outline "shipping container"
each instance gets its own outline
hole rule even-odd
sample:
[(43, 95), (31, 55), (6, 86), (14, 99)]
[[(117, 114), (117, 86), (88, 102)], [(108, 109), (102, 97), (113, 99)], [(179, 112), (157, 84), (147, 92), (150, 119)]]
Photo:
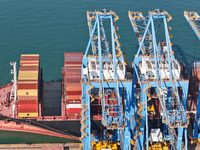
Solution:
[(83, 55), (82, 53), (65, 53), (65, 64), (77, 64), (82, 65), (82, 61)]
[(77, 75), (81, 75), (81, 68), (79, 69), (69, 69), (65, 70), (65, 74), (68, 75), (75, 75), (73, 74)]
[(76, 70), (76, 69), (81, 71), (81, 69), (82, 65), (76, 65), (78, 66), (72, 65), (65, 65), (64, 69), (67, 70)]
[(79, 83), (75, 83), (71, 84), (67, 84), (65, 89), (67, 90), (65, 91), (82, 91), (82, 85)]
[(66, 104), (81, 104), (82, 102), (82, 100), (66, 100)]
[(25, 62), (27, 63), (20, 63), (20, 66), (23, 67), (39, 67), (39, 62), (35, 63), (31, 63)]
[(38, 80), (20, 80), (19, 78), (18, 83), (19, 84), (38, 84)]
[(64, 57), (66, 58), (67, 57), (77, 57), (82, 58), (83, 57), (83, 53), (79, 52), (80, 53), (65, 53)]
[(81, 108), (67, 108), (66, 111), (67, 113), (71, 113), (69, 112), (74, 113), (80, 113), (81, 112)]
[(38, 71), (19, 71), (18, 79), (21, 80), (37, 80), (38, 78)]
[(82, 93), (82, 91), (76, 91), (78, 90), (74, 91), (67, 91), (66, 89), (66, 95), (81, 95)]
[(82, 98), (82, 96), (80, 95), (66, 95), (66, 100), (81, 100)]
[(26, 89), (24, 90), (17, 90), (17, 95), (20, 96), (38, 96), (38, 90), (34, 90)]
[(72, 78), (67, 78), (65, 81), (65, 82), (70, 83), (80, 83), (81, 81), (81, 79), (80, 78), (76, 78), (70, 79)]
[(77, 119), (81, 117), (81, 111), (82, 109), (81, 104), (66, 104), (66, 115), (68, 119)]
[(24, 66), (22, 65), (24, 64), (34, 64), (32, 65), (37, 64), (39, 64), (39, 60), (35, 60), (37, 61), (20, 61), (20, 65)]
[(66, 112), (66, 118), (70, 120), (70, 119), (75, 120), (82, 118), (81, 117), (81, 112)]
[(39, 66), (20, 66), (19, 71), (35, 71), (39, 70)]
[(17, 87), (18, 90), (23, 89), (38, 89), (38, 85), (36, 84), (18, 84)]
[(18, 113), (38, 113), (38, 108), (36, 109), (18, 109)]
[(39, 60), (39, 54), (22, 54), (21, 57), (21, 61), (25, 61), (34, 60)]
[(18, 117), (38, 117), (38, 113), (33, 113), (29, 112), (31, 113), (28, 112), (26, 113), (18, 113)]
[[(66, 117), (69, 119), (80, 119), (81, 117), (81, 108), (66, 108)], [(81, 105), (80, 103), (79, 105)]]
[(66, 80), (69, 79), (80, 80), (81, 79), (81, 75), (80, 74), (76, 75), (72, 74), (73, 75), (65, 75)]
[(81, 64), (82, 66), (82, 60), (80, 59), (81, 60), (77, 59), (70, 59), (68, 60), (69, 59), (65, 60), (65, 64)]
[(81, 69), (82, 68), (82, 64), (65, 64), (65, 66), (64, 70), (68, 69), (65, 67), (74, 67), (74, 69), (76, 69), (80, 68)]
[(36, 104), (18, 104), (18, 110), (21, 109), (38, 109), (38, 105)]
[(30, 98), (26, 96), (26, 97), (22, 99), (22, 98), (21, 96), (18, 102), (17, 101), (18, 105), (23, 104), (34, 104), (38, 105), (38, 100), (31, 100), (27, 99)]
[(66, 109), (73, 108), (80, 108), (81, 109), (82, 108), (81, 104), (66, 104)]

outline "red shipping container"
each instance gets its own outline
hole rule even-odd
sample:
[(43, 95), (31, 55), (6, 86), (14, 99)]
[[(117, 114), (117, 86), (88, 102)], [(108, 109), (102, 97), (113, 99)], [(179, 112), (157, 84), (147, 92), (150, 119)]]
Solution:
[(24, 55), (21, 55), (21, 59), (19, 60), (24, 61), (34, 61), (39, 60), (39, 56), (30, 56), (26, 55), (28, 56)]
[(65, 79), (68, 80), (72, 79), (75, 80), (80, 80), (81, 79), (81, 75), (65, 75)]
[(68, 78), (66, 79), (66, 83), (80, 83), (81, 81), (81, 79), (79, 78), (74, 78), (76, 79), (72, 78), (74, 79)]
[(82, 65), (76, 65), (78, 66), (71, 65), (67, 65), (69, 64), (65, 65), (65, 70), (67, 70), (76, 69), (81, 71)]
[(82, 91), (66, 91), (66, 95), (82, 95)]
[(68, 79), (68, 78), (71, 79), (79, 79), (80, 80), (81, 79), (81, 75), (80, 74), (76, 75), (72, 74), (73, 75), (65, 75), (65, 78)]
[(35, 71), (39, 70), (39, 66), (22, 66), (18, 69), (21, 71)]
[(65, 72), (65, 76), (70, 75), (82, 76), (81, 75), (81, 69), (76, 70), (78, 69), (73, 70), (75, 69), (72, 70), (71, 68), (70, 70), (66, 70)]
[(18, 107), (18, 112), (22, 111), (25, 112), (29, 112), (29, 110), (31, 110), (37, 112), (38, 110), (38, 108), (23, 108), (19, 107), (21, 108)]
[(81, 111), (82, 109), (81, 104), (66, 104), (66, 115), (68, 119), (74, 119), (82, 117), (81, 116)]
[(83, 53), (79, 52), (77, 53), (65, 53), (65, 58), (68, 57), (78, 57), (82, 58), (83, 57)]
[(69, 79), (73, 79), (76, 80), (74, 79), (80, 80), (81, 79), (81, 75), (66, 75), (64, 76), (66, 80)]
[(37, 113), (38, 111), (38, 109), (22, 109), (17, 111), (19, 112), (17, 113)]
[(64, 77), (67, 78), (81, 78), (81, 73), (78, 73), (74, 72), (72, 73), (65, 73)]
[(73, 113), (69, 112), (65, 114), (67, 115), (66, 116), (68, 120), (72, 119), (73, 120), (80, 120), (81, 118), (81, 113), (79, 112), (71, 112)]
[(77, 74), (81, 75), (81, 68), (79, 69), (67, 69), (65, 72), (66, 75), (76, 74), (79, 75)]
[(21, 89), (38, 89), (38, 85), (36, 84), (18, 84), (17, 86), (18, 90)]
[(69, 60), (65, 60), (65, 64), (82, 64), (82, 60), (80, 59), (67, 59)]
[(19, 106), (19, 104), (34, 104), (38, 105), (38, 101), (34, 100), (21, 100), (17, 102)]
[(18, 109), (37, 109), (38, 107), (38, 105), (36, 104), (18, 104)]
[(82, 109), (83, 108), (67, 108), (66, 111), (67, 113), (71, 112), (72, 113), (76, 113), (74, 112), (80, 113)]

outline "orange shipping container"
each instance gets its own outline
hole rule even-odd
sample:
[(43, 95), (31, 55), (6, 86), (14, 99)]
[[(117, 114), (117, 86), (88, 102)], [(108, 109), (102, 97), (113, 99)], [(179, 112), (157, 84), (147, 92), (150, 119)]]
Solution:
[(82, 96), (80, 95), (67, 95), (66, 98), (68, 100), (81, 100)]
[(38, 106), (38, 101), (36, 100), (27, 100), (27, 97), (25, 100), (25, 97), (22, 101), (21, 98), (18, 102), (18, 106), (20, 104), (37, 104)]
[(18, 84), (18, 87), (16, 88), (21, 89), (38, 89), (38, 85), (36, 84)]
[(18, 113), (37, 113), (38, 111), (38, 109), (18, 109)]
[(82, 91), (82, 87), (81, 84), (74, 84), (74, 83), (70, 85), (68, 83), (66, 86), (66, 91)]

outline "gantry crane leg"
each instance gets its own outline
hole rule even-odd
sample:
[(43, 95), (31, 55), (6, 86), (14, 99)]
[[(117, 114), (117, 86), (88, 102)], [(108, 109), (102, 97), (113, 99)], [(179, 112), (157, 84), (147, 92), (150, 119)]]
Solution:
[(132, 97), (132, 86), (127, 86), (126, 90), (124, 91), (126, 92), (125, 95), (126, 95), (125, 98), (124, 104), (125, 106), (125, 116), (127, 120), (126, 120), (127, 122), (127, 126), (126, 124), (124, 131), (125, 129), (124, 138), (124, 150), (130, 150), (131, 148), (130, 129), (131, 125), (130, 120), (131, 122), (130, 117), (131, 113), (130, 109)]
[[(187, 82), (184, 83), (183, 81), (182, 86), (182, 101), (185, 111), (186, 109), (187, 100), (188, 94), (188, 89), (189, 83)], [(184, 135), (185, 139), (185, 150), (189, 149), (188, 148), (188, 143), (187, 132), (187, 128), (184, 128), (184, 133), (185, 137)]]
[(86, 92), (90, 87), (90, 86), (86, 84), (82, 84), (82, 112), (83, 112), (81, 120), (81, 132), (82, 130), (81, 135), (82, 133), (81, 138), (83, 144), (82, 147), (83, 150), (91, 150), (91, 127), (90, 110), (90, 98), (89, 94), (86, 94)]
[(146, 115), (145, 104), (146, 102), (147, 104), (147, 96), (143, 90), (148, 86), (145, 84), (141, 84), (141, 94), (140, 98), (137, 103), (138, 107), (137, 114), (138, 114), (137, 123), (138, 123), (136, 129), (136, 133), (138, 137), (137, 138), (137, 149), (139, 150), (143, 150), (144, 148), (144, 142), (145, 128), (146, 118), (147, 120), (145, 113)]
[[(199, 128), (199, 126), (198, 122), (200, 117), (199, 118), (200, 114), (200, 94), (199, 95), (198, 93), (197, 105), (196, 110), (196, 114), (194, 120), (193, 136), (193, 139), (197, 139), (199, 143), (200, 136), (200, 133), (198, 132)], [(199, 93), (200, 93), (200, 82), (199, 84)]]

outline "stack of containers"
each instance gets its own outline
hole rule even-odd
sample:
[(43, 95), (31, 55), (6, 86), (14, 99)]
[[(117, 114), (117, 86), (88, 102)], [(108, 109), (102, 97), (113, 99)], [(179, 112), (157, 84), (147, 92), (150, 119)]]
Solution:
[(18, 105), (17, 103), (18, 109), (17, 108), (18, 113), (18, 117), (38, 117), (38, 95), (39, 75), (39, 54), (22, 54), (21, 57), (19, 70), (17, 90), (18, 100)]
[(82, 60), (83, 54), (81, 53), (65, 53), (65, 57), (64, 72), (66, 96), (66, 117), (69, 119), (80, 119), (81, 117), (81, 102), (82, 104), (81, 97), (82, 93), (81, 82), (81, 74)]

